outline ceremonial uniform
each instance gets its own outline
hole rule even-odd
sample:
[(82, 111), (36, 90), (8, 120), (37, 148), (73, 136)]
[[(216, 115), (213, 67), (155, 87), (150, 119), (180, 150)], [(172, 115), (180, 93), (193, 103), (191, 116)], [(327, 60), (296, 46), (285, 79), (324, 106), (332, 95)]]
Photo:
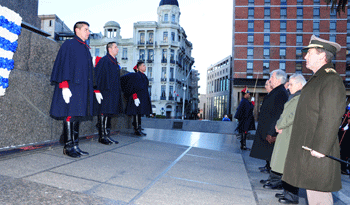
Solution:
[[(63, 150), (64, 154), (73, 157), (80, 157), (80, 155), (88, 155), (88, 153), (81, 150), (78, 145), (79, 141), (79, 121), (83, 120), (92, 119), (93, 111), (93, 101), (94, 97), (93, 86), (93, 69), (92, 58), (89, 50), (89, 46), (80, 38), (78, 36), (74, 36), (74, 38), (66, 41), (62, 44), (55, 61), (51, 77), (51, 84), (55, 86), (51, 105), (50, 114), (54, 119), (65, 120), (64, 123), (63, 141), (65, 145)], [(69, 103), (65, 102), (62, 92), (62, 88), (68, 88), (72, 94)]]
[(96, 89), (102, 93), (103, 99), (99, 105), (95, 100), (95, 111), (98, 116), (98, 127), (100, 136), (99, 141), (104, 144), (119, 143), (110, 138), (111, 122), (111, 117), (114, 115), (119, 114), (123, 112), (123, 108), (121, 96), (120, 77), (120, 68), (117, 59), (108, 54), (100, 59), (97, 64), (95, 68), (96, 84)]

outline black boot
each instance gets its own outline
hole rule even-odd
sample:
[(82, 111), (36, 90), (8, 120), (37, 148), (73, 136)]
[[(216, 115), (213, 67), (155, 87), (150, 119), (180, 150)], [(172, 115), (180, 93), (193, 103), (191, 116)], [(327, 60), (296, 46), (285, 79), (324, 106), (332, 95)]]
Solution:
[(99, 137), (98, 142), (102, 144), (109, 145), (110, 145), (113, 143), (109, 141), (106, 137), (106, 132), (105, 134), (107, 119), (106, 119), (107, 117), (102, 115), (98, 117), (100, 117), (102, 119), (100, 120), (101, 124), (100, 126), (101, 130), (101, 135), (100, 133), (100, 129), (99, 132)]
[(138, 128), (139, 133), (142, 135), (146, 136), (147, 134), (143, 132), (142, 131), (141, 125), (139, 125)]
[(134, 128), (134, 134), (138, 136), (141, 136), (141, 134), (138, 128), (138, 126), (136, 120), (137, 116), (135, 114), (133, 117), (134, 120), (132, 124)]
[(63, 154), (71, 157), (76, 158), (80, 157), (80, 155), (74, 148), (74, 141), (72, 137), (73, 135), (73, 130), (71, 129), (72, 123), (66, 121), (66, 127), (65, 125), (67, 135), (67, 139), (65, 143), (65, 145), (63, 149)]
[(114, 140), (110, 137), (111, 129), (111, 117), (106, 116), (105, 119), (106, 117), (105, 128), (105, 132), (104, 130), (106, 138), (106, 139), (112, 143), (116, 144), (120, 143), (118, 141)]
[(59, 142), (61, 145), (65, 145), (67, 141), (68, 136), (67, 129), (67, 125), (66, 121), (63, 121), (63, 130), (59, 140)]
[(74, 148), (76, 151), (77, 152), (81, 155), (89, 155), (89, 153), (87, 152), (82, 151), (79, 147), (79, 121), (76, 121), (72, 123), (73, 125), (73, 134)]
[(249, 150), (246, 146), (246, 141), (247, 133), (242, 133), (241, 135), (241, 139), (240, 144), (241, 142), (241, 148), (240, 146), (241, 150)]

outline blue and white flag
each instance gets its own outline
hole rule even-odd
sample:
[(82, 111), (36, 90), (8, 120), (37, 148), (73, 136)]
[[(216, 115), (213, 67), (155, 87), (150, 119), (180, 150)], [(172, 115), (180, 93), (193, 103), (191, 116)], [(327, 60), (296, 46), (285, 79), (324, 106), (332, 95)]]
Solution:
[(18, 45), (17, 40), (18, 40), (18, 36), (21, 32), (21, 24), (22, 20), (21, 16), (17, 13), (5, 7), (0, 6), (0, 96), (4, 96), (6, 89), (9, 85), (9, 80), (8, 80), (10, 72), (14, 67), (13, 55), (16, 50)]

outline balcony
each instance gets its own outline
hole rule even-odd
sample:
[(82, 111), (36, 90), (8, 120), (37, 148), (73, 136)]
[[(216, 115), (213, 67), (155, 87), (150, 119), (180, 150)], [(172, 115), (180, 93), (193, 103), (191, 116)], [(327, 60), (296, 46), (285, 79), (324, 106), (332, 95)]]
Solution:
[(165, 96), (161, 96), (160, 99), (161, 100), (166, 100), (166, 97)]
[(138, 42), (138, 46), (144, 46), (145, 44), (145, 42), (141, 41), (143, 42), (139, 41)]
[(166, 82), (167, 80), (167, 78), (161, 78), (161, 82)]
[(153, 46), (154, 44), (154, 42), (152, 41), (147, 41), (146, 44), (148, 46)]
[(169, 96), (169, 98), (168, 99), (172, 101), (174, 100), (174, 97), (173, 96)]
[(161, 63), (167, 63), (167, 59), (163, 59), (162, 58)]
[(175, 60), (170, 60), (171, 65), (172, 64), (175, 64)]
[(149, 59), (148, 58), (147, 63), (153, 63), (154, 60), (153, 59)]
[(170, 82), (174, 82), (176, 80), (174, 78), (170, 78), (169, 80)]

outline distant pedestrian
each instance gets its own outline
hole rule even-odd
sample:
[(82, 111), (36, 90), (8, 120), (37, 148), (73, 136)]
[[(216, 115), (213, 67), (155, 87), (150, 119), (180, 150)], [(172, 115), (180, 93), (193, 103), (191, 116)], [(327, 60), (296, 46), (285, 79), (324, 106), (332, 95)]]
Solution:
[(240, 141), (241, 147), (240, 145), (241, 150), (249, 150), (246, 146), (246, 140), (248, 133), (248, 131), (253, 130), (255, 130), (255, 122), (253, 113), (254, 107), (254, 105), (249, 101), (250, 99), (250, 93), (247, 88), (247, 86), (245, 86), (245, 87), (241, 92), (242, 96), (242, 100), (237, 108), (234, 118), (238, 119), (238, 125), (236, 129), (240, 135), (241, 139)]
[[(339, 142), (337, 134), (346, 103), (346, 93), (342, 78), (333, 67), (332, 60), (336, 53), (341, 50), (341, 46), (337, 43), (322, 39), (312, 35), (309, 45), (302, 50), (307, 52), (305, 59), (307, 68), (313, 71), (313, 75), (302, 89), (296, 111), (291, 134), (291, 139), (288, 150), (282, 179), (290, 185), (301, 188), (306, 189), (309, 204), (333, 204), (332, 192), (341, 190), (341, 178), (340, 163), (324, 156), (329, 155), (339, 158), (340, 156)], [(302, 145), (314, 149), (309, 152), (302, 149)]]
[(116, 55), (120, 52), (116, 42), (109, 42), (106, 46), (107, 54), (102, 58), (98, 62), (95, 69), (96, 83), (96, 93), (101, 93), (103, 97), (100, 102), (97, 102), (95, 111), (98, 118), (98, 124), (97, 124), (99, 136), (99, 142), (108, 145), (113, 144), (118, 144), (118, 141), (114, 140), (110, 137), (111, 129), (111, 118), (115, 115), (119, 114), (123, 112), (123, 108), (121, 96), (120, 77), (120, 67), (117, 60)]
[(144, 73), (146, 70), (146, 66), (143, 61), (138, 61), (137, 65), (134, 68), (135, 73), (130, 73), (125, 75), (121, 77), (121, 84), (123, 92), (127, 99), (126, 112), (127, 115), (133, 115), (133, 123), (135, 134), (136, 136), (146, 135), (146, 133), (142, 132), (141, 123), (141, 115), (151, 115), (152, 111), (150, 96), (148, 91), (149, 81), (147, 77)]
[(231, 121), (229, 117), (226, 115), (225, 114), (222, 120), (223, 121)]

